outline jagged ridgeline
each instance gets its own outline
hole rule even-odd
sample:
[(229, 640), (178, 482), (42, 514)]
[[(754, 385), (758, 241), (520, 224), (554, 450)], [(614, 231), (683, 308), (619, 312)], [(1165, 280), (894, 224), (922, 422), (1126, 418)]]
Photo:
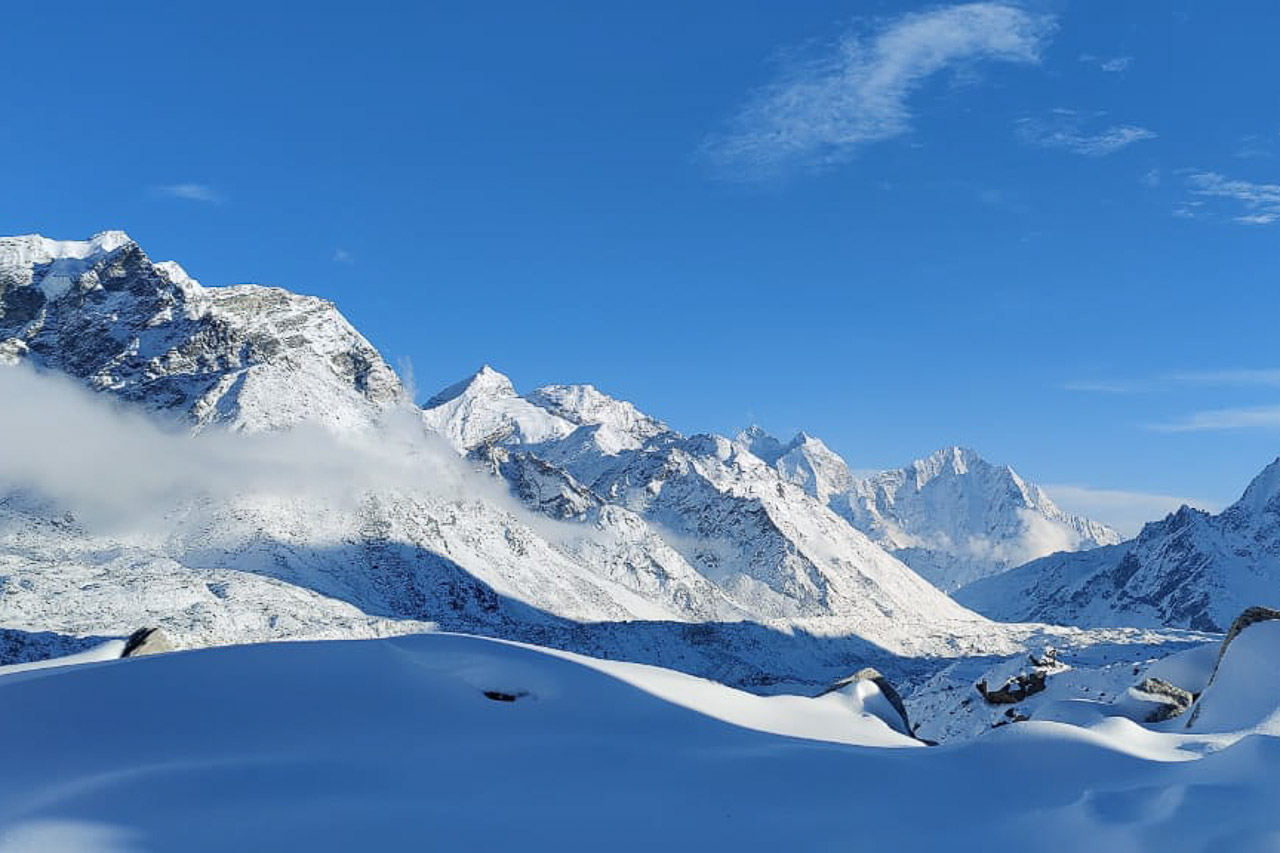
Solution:
[[(224, 462), (245, 446), (273, 456), (290, 428), (319, 424), (326, 437), (316, 459), (347, 459), (352, 481), (341, 495), (264, 483), (180, 495), (167, 508), (163, 531), (98, 528), (37, 489), (6, 488), (0, 573), (6, 577), (0, 620), (12, 629), (100, 635), (158, 624), (180, 646), (305, 636), (367, 636), (440, 626), (659, 662), (748, 684), (804, 676), (820, 684), (880, 655), (954, 654), (1011, 649), (1009, 632), (956, 603), (915, 570), (950, 588), (965, 578), (1000, 572), (1045, 544), (1077, 549), (1116, 540), (1108, 528), (1058, 511), (1039, 488), (965, 450), (950, 448), (901, 470), (861, 478), (817, 439), (802, 435), (786, 445), (754, 429), (736, 437), (684, 434), (589, 385), (556, 385), (520, 395), (507, 378), (486, 367), (415, 408), (387, 361), (327, 301), (260, 286), (203, 287), (174, 263), (154, 263), (122, 232), (104, 232), (87, 241), (57, 242), (34, 235), (0, 240), (0, 360), (60, 376), (147, 415), (154, 429), (183, 425), (193, 454), (217, 446)], [(389, 458), (397, 476), (378, 479)]]

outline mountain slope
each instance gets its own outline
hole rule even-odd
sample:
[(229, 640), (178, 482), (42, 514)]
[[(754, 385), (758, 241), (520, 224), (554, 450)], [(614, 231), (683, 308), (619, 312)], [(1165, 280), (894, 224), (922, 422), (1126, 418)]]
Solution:
[[(683, 436), (643, 413), (588, 386), (551, 386), (520, 397), (508, 382), (494, 380), (488, 367), (427, 403), (423, 419), (463, 452), (483, 461), (512, 484), (514, 492), (539, 510), (567, 518), (604, 505), (624, 509), (643, 522), (700, 576), (708, 580), (744, 612), (757, 619), (842, 617), (862, 636), (893, 645), (908, 632), (973, 618), (831, 511), (738, 444), (714, 435)], [(574, 425), (566, 435), (562, 423)]]
[(826, 504), (877, 543), (943, 590), (950, 592), (978, 578), (996, 574), (1054, 551), (1075, 551), (1118, 542), (1121, 537), (1105, 525), (1061, 511), (1041, 488), (1024, 480), (1009, 467), (990, 464), (969, 448), (947, 447), (906, 467), (864, 476), (855, 476), (844, 461), (817, 439), (802, 433), (785, 445), (755, 427), (741, 434), (737, 440), (778, 470), (782, 476)]
[[(328, 302), (257, 286), (203, 288), (173, 264), (154, 264), (126, 235), (108, 231), (84, 242), (22, 237), (0, 241), (0, 351), (4, 352), (3, 391), (27, 402), (20, 418), (0, 419), (1, 442), (24, 451), (0, 459), (0, 624), (28, 633), (111, 636), (158, 624), (182, 646), (300, 637), (373, 636), (438, 626), (678, 663), (762, 683), (801, 674), (787, 646), (831, 666), (861, 654), (1008, 647), (1006, 631), (952, 602), (767, 466), (720, 437), (681, 437), (656, 420), (587, 386), (549, 386), (521, 399), (505, 378), (488, 369), (435, 397), (419, 417), (387, 364)], [(831, 621), (803, 628), (814, 641), (790, 639), (798, 619)], [(470, 460), (440, 446), (436, 434), (468, 453)], [(61, 373), (91, 392), (53, 381)], [(770, 625), (736, 626), (744, 618)]]
[(957, 599), (996, 618), (1098, 626), (1127, 625), (1183, 627), (1220, 632), (1248, 605), (1280, 605), (1280, 463), (1277, 459), (1254, 479), (1238, 502), (1216, 516), (1186, 506), (1162, 520), (1147, 524), (1136, 539), (1081, 554), (1056, 554), (1030, 563), (1006, 574), (972, 584), (957, 592)]

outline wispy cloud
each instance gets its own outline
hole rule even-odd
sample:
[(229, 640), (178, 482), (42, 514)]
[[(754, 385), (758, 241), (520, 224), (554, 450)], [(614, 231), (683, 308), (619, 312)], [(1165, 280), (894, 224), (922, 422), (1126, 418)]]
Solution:
[[(1229, 178), (1217, 172), (1206, 171), (1188, 173), (1186, 180), (1189, 192), (1200, 198), (1225, 200), (1231, 209), (1227, 216), (1237, 223), (1255, 225), (1268, 225), (1280, 220), (1280, 184), (1259, 183)], [(1193, 209), (1191, 218), (1215, 213), (1202, 203)]]
[(1241, 138), (1234, 155), (1239, 158), (1245, 159), (1262, 158), (1271, 158), (1274, 154), (1274, 138), (1257, 134), (1250, 134)]
[(1217, 511), (1220, 507), (1211, 503), (1195, 499), (1148, 492), (1094, 488), (1076, 484), (1052, 484), (1043, 487), (1057, 504), (1066, 511), (1092, 518), (1107, 524), (1126, 536), (1136, 536), (1144, 523), (1162, 518), (1185, 504), (1208, 511)]
[(222, 196), (207, 185), (196, 183), (180, 183), (155, 187), (156, 192), (161, 195), (173, 198), (210, 203), (217, 203), (222, 201)]
[(1250, 368), (1246, 369), (1236, 369), (1205, 371), (1194, 371), (1171, 374), (1170, 378), (1177, 382), (1189, 384), (1219, 386), (1257, 386), (1280, 387), (1280, 368)]
[(1114, 394), (1128, 394), (1139, 393), (1147, 390), (1147, 385), (1141, 382), (1125, 380), (1072, 380), (1063, 384), (1064, 390), (1095, 393)]
[(706, 138), (700, 152), (724, 177), (750, 180), (782, 176), (795, 170), (822, 168), (850, 161), (862, 146), (899, 136), (910, 130), (912, 115), (908, 100), (927, 78), (949, 68), (964, 67), (981, 60), (1036, 64), (1054, 21), (1002, 2), (979, 2), (908, 14), (885, 22), (869, 31), (863, 27), (844, 34), (826, 55), (788, 67), (780, 79), (755, 92), (725, 131)]
[(1188, 386), (1209, 387), (1280, 387), (1280, 368), (1231, 368), (1225, 369), (1172, 372), (1142, 379), (1078, 379), (1065, 382), (1062, 386), (1064, 390), (1110, 394), (1137, 394)]
[(1095, 67), (1104, 72), (1115, 73), (1126, 71), (1133, 64), (1133, 56), (1101, 57), (1093, 54), (1085, 53), (1078, 56), (1078, 61)]
[(1027, 144), (1042, 148), (1063, 150), (1089, 156), (1105, 156), (1116, 152), (1136, 142), (1156, 138), (1157, 134), (1148, 129), (1133, 125), (1114, 125), (1089, 132), (1085, 127), (1106, 115), (1101, 112), (1090, 113), (1058, 108), (1045, 117), (1020, 119), (1015, 124), (1015, 132), (1019, 140)]
[(1273, 430), (1280, 429), (1280, 405), (1231, 408), (1218, 409), (1196, 412), (1182, 418), (1151, 424), (1147, 427), (1152, 431), (1172, 433), (1243, 430), (1254, 429)]
[(349, 264), (354, 263), (354, 255), (350, 252), (341, 248), (339, 248), (334, 251), (332, 258), (333, 262), (343, 264)]

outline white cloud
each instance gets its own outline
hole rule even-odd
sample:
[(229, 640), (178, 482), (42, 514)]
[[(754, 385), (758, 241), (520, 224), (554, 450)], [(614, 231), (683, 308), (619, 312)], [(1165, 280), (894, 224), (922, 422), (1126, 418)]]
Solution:
[(1023, 142), (1037, 147), (1062, 150), (1089, 156), (1105, 156), (1116, 152), (1136, 142), (1156, 138), (1156, 134), (1148, 129), (1132, 125), (1115, 125), (1092, 132), (1086, 132), (1085, 125), (1095, 119), (1102, 117), (1105, 113), (1084, 113), (1073, 110), (1057, 109), (1044, 118), (1022, 118), (1015, 123), (1016, 136)]
[(0, 367), (0, 400), (11, 402), (0, 421), (0, 446), (21, 451), (0, 454), (0, 485), (32, 490), (74, 512), (83, 522), (105, 526), (158, 524), (165, 514), (193, 501), (259, 493), (286, 496), (316, 496), (341, 504), (353, 503), (368, 489), (423, 490), (445, 497), (486, 496), (495, 501), (506, 500), (498, 488), (483, 481), (442, 441), (425, 434), (414, 409), (389, 412), (378, 436), (335, 435), (317, 426), (265, 434), (245, 435), (213, 430), (193, 437), (183, 428), (165, 428), (152, 419), (120, 405), (106, 394), (94, 394), (66, 378), (21, 367)]
[(1162, 176), (1159, 168), (1150, 168), (1140, 179), (1143, 184), (1148, 187), (1153, 188), (1159, 187), (1162, 182)]
[(1082, 515), (1107, 524), (1126, 536), (1136, 536), (1144, 523), (1162, 518), (1185, 504), (1209, 511), (1217, 511), (1218, 506), (1199, 500), (1156, 493), (1095, 488), (1074, 484), (1053, 484), (1042, 486), (1059, 507), (1070, 513)]
[(1234, 153), (1236, 157), (1244, 159), (1257, 158), (1271, 158), (1274, 154), (1273, 137), (1256, 134), (1250, 134), (1241, 138), (1237, 149)]
[(1133, 56), (1100, 57), (1093, 54), (1085, 53), (1078, 57), (1079, 61), (1096, 67), (1102, 71), (1110, 73), (1119, 73), (1127, 70), (1133, 64)]
[(1280, 429), (1280, 406), (1276, 405), (1265, 406), (1228, 408), (1196, 412), (1178, 419), (1149, 425), (1149, 430), (1172, 433), (1257, 429), (1272, 430)]
[(774, 177), (799, 168), (819, 168), (849, 161), (863, 145), (893, 138), (909, 131), (912, 115), (907, 101), (925, 80), (940, 71), (981, 60), (1037, 63), (1053, 19), (1031, 14), (1015, 6), (999, 2), (979, 2), (908, 14), (889, 21), (870, 33), (855, 31), (845, 34), (827, 56), (789, 68), (782, 78), (756, 92), (723, 133), (706, 139), (701, 152), (727, 177), (750, 179)]
[(1207, 371), (1195, 371), (1172, 374), (1169, 378), (1174, 381), (1182, 383), (1215, 386), (1280, 386), (1280, 368), (1244, 368), (1238, 369)]
[(349, 264), (354, 262), (354, 257), (352, 253), (342, 248), (338, 248), (334, 252), (332, 259), (335, 263)]
[(1065, 390), (1084, 392), (1112, 394), (1130, 394), (1141, 393), (1148, 390), (1146, 383), (1127, 380), (1071, 380), (1062, 385)]
[(1229, 214), (1230, 218), (1241, 224), (1268, 225), (1280, 220), (1280, 184), (1259, 183), (1229, 178), (1217, 172), (1193, 172), (1186, 177), (1189, 193), (1204, 198), (1225, 200), (1232, 209)]
[(1179, 386), (1226, 387), (1255, 386), (1280, 387), (1280, 368), (1235, 368), (1229, 369), (1172, 372), (1144, 379), (1101, 379), (1073, 380), (1063, 383), (1064, 390), (1111, 394), (1134, 394), (1165, 390)]
[(222, 200), (221, 196), (209, 186), (197, 183), (181, 183), (156, 187), (156, 191), (162, 195), (174, 198), (210, 203), (217, 203)]

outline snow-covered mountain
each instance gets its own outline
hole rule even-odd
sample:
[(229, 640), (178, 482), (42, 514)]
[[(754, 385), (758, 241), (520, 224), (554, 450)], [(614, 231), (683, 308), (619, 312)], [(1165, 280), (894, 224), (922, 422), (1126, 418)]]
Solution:
[(1147, 524), (1135, 540), (1078, 554), (1054, 554), (1004, 574), (975, 583), (957, 592), (957, 599), (993, 617), (1084, 625), (1157, 625), (1220, 632), (1246, 607), (1256, 605), (1280, 606), (1280, 460), (1274, 461), (1257, 476), (1237, 502), (1217, 516), (1185, 506), (1162, 520)]
[(738, 435), (738, 441), (777, 470), (784, 477), (824, 503), (873, 540), (943, 590), (950, 592), (978, 578), (1000, 573), (1025, 562), (1058, 551), (1076, 551), (1119, 542), (1119, 535), (1105, 525), (1061, 511), (1040, 487), (1023, 479), (1012, 468), (990, 464), (969, 448), (948, 447), (903, 468), (857, 477), (842, 458), (817, 439), (802, 433), (786, 444), (754, 427)]
[(644, 525), (697, 575), (708, 580), (744, 612), (758, 619), (838, 616), (854, 621), (857, 633), (869, 638), (891, 636), (912, 624), (915, 628), (970, 619), (969, 615), (829, 509), (738, 442), (714, 435), (683, 436), (627, 403), (611, 398), (590, 386), (550, 386), (520, 397), (507, 379), (487, 367), (430, 400), (424, 410), (424, 421), (451, 441), (459, 452), (482, 460), (511, 483), (513, 490), (534, 508), (561, 518), (582, 518), (611, 533), (599, 510), (608, 506), (633, 523)]
[(0, 238), (0, 363), (26, 363), (79, 378), (88, 386), (203, 428), (213, 423), (251, 431), (286, 427), (321, 417), (331, 429), (369, 428), (385, 409), (407, 400), (400, 381), (374, 348), (327, 301), (254, 284), (205, 289), (173, 262), (155, 263), (122, 231), (105, 231), (86, 241), (55, 241), (36, 235)]
[[(257, 286), (203, 288), (172, 263), (154, 263), (122, 233), (108, 231), (87, 241), (60, 242), (32, 236), (0, 240), (0, 349), (7, 364), (4, 393), (24, 398), (23, 417), (0, 423), (25, 454), (0, 461), (0, 624), (16, 632), (119, 636), (140, 625), (161, 625), (179, 646), (304, 637), (377, 636), (437, 626), (671, 664), (753, 683), (803, 677), (800, 657), (839, 670), (864, 655), (1010, 648), (1009, 632), (956, 604), (751, 453), (723, 437), (680, 435), (630, 405), (585, 386), (548, 386), (521, 398), (506, 378), (488, 368), (438, 395), (418, 412), (383, 359), (328, 302)], [(60, 374), (97, 393), (87, 397), (52, 377)], [(321, 437), (304, 430), (313, 421), (326, 427)]]

